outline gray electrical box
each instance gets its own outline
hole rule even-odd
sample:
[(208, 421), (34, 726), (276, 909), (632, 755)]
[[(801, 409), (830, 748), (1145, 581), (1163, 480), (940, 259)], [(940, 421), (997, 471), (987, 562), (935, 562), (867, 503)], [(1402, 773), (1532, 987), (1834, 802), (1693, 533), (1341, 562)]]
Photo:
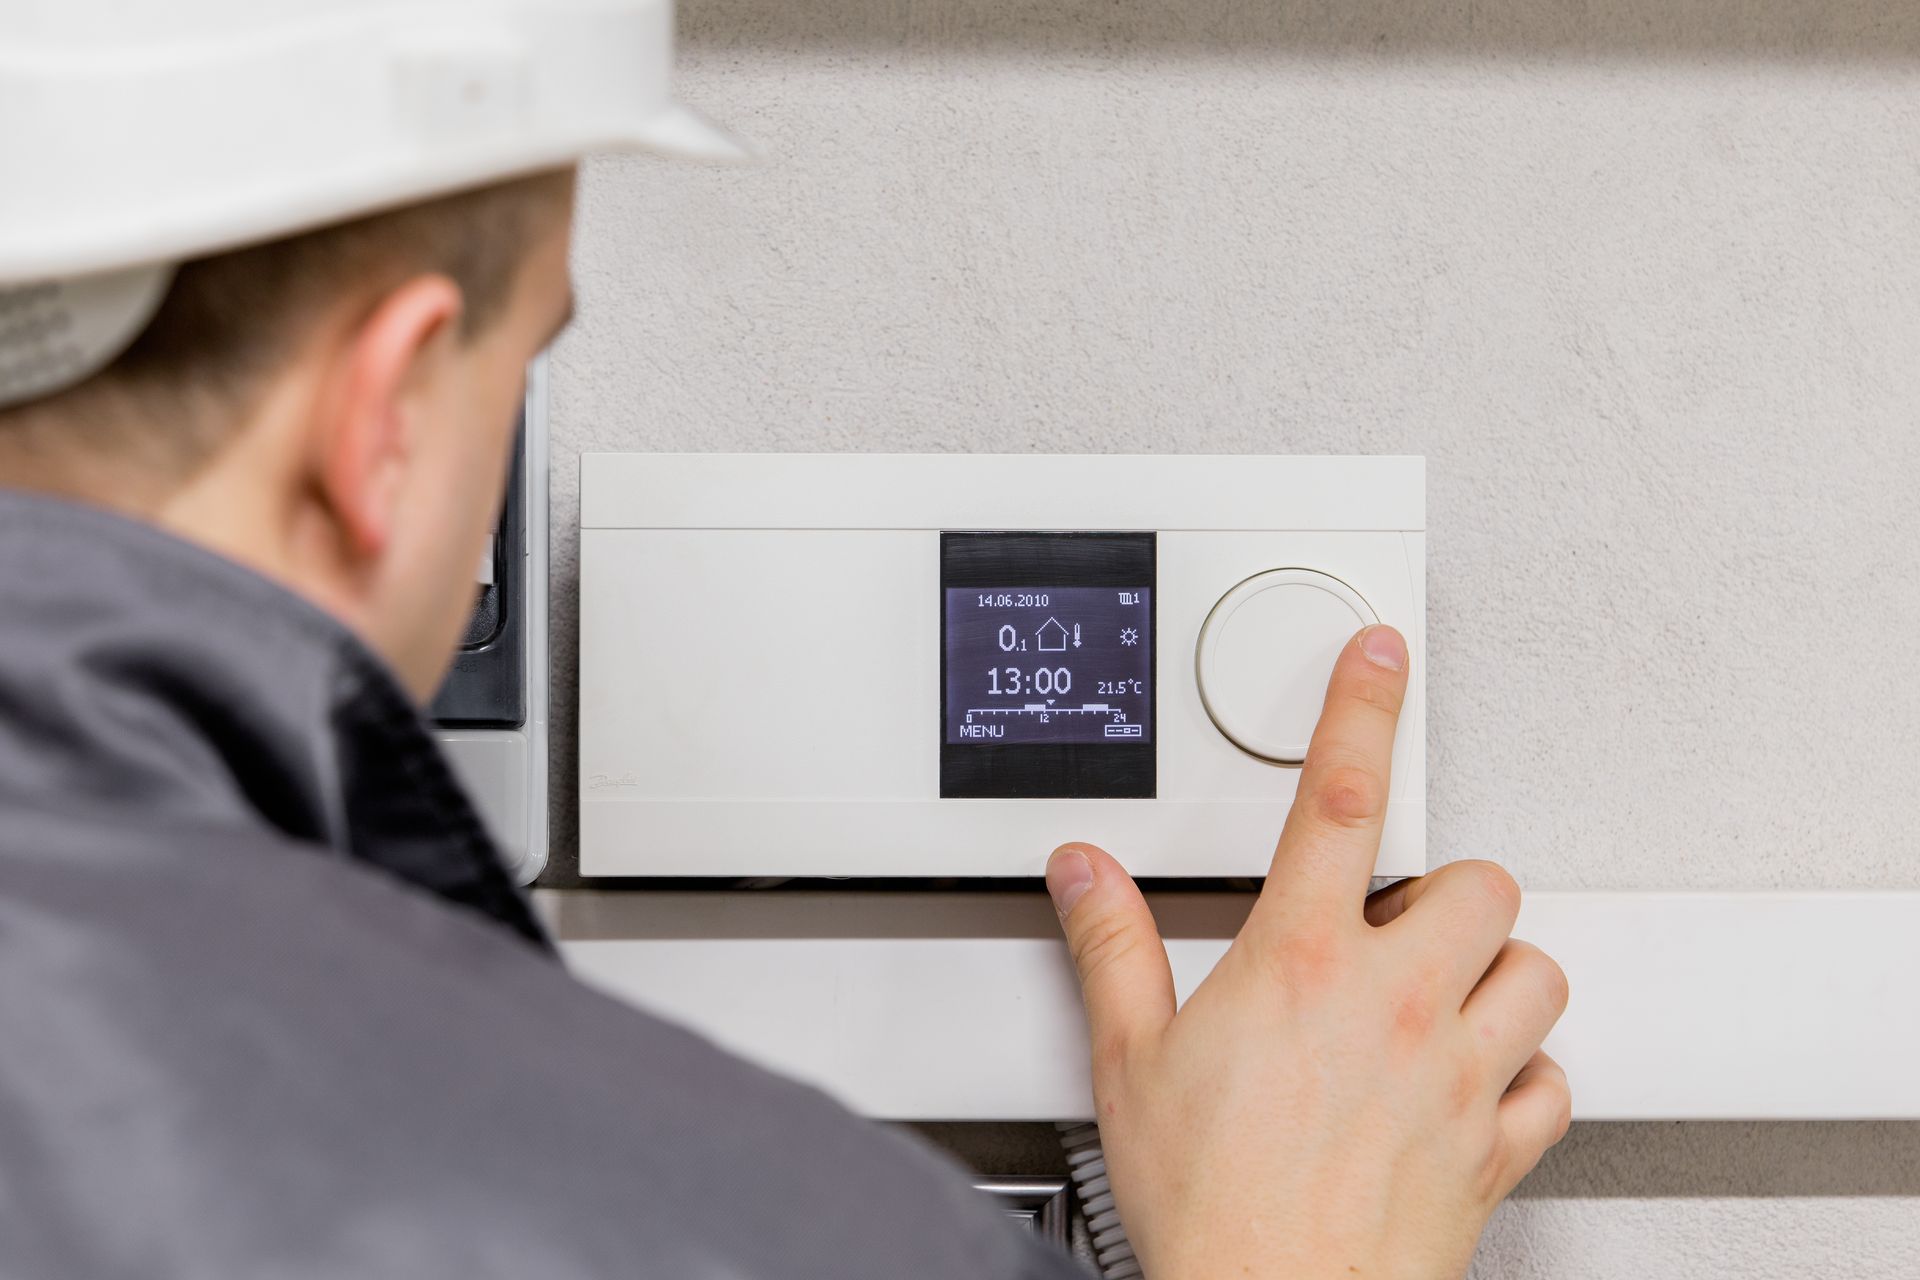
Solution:
[(523, 417), (518, 444), (492, 542), (476, 576), (476, 606), (446, 679), (429, 709), (433, 720), (447, 728), (521, 728), (526, 718), (526, 652), (524, 620), (527, 607), (528, 563), (526, 528), (526, 434)]
[(545, 394), (545, 358), (530, 367), (517, 447), (489, 551), (475, 572), (476, 607), (447, 677), (428, 709), (451, 762), (501, 846), (510, 869), (522, 883), (532, 882), (547, 859), (547, 751), (548, 481)]

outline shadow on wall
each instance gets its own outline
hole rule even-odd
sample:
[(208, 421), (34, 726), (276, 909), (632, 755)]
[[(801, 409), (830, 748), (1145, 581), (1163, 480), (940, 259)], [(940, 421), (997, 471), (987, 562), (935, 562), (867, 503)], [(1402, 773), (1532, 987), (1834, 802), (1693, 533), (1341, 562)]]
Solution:
[(1614, 1198), (1909, 1197), (1920, 1196), (1920, 1123), (1816, 1123), (1578, 1123), (1515, 1193), (1520, 1198)]
[[(1515, 1193), (1519, 1199), (1850, 1197), (1920, 1197), (1920, 1123), (1578, 1123)], [(924, 1123), (905, 1125), (978, 1173), (999, 1175), (1064, 1173), (1066, 1167), (1052, 1126), (1034, 1124)]]
[(682, 39), (695, 50), (830, 49), (839, 54), (885, 50), (896, 53), (997, 52), (1048, 55), (1119, 53), (1132, 49), (1228, 54), (1285, 52), (1372, 57), (1427, 55), (1487, 59), (1562, 55), (1627, 56), (1686, 61), (1704, 56), (1797, 61), (1904, 62), (1920, 60), (1920, 7), (1907, 0), (1267, 0), (926, 0), (682, 0)]

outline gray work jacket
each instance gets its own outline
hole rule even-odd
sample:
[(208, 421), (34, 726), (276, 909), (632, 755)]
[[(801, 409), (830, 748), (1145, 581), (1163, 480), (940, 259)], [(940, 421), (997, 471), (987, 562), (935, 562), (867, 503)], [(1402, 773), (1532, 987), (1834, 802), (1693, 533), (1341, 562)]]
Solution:
[(956, 1172), (906, 1139), (853, 1117), (820, 1094), (737, 1061), (696, 1036), (592, 993), (565, 973), (410, 703), (384, 667), (333, 619), (259, 576), (143, 525), (76, 505), (0, 491), (0, 1277), (120, 1277), (452, 1277), (893, 1278), (1063, 1277), (1079, 1270), (1007, 1224)]

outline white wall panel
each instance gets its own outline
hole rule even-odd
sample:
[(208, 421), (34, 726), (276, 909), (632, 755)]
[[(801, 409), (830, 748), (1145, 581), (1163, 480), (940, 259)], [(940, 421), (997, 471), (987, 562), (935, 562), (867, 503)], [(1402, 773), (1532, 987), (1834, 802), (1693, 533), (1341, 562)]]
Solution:
[[(894, 1119), (1063, 1119), (1091, 1115), (1085, 1038), (1076, 985), (1049, 908), (1035, 895), (799, 895), (778, 892), (613, 899), (562, 893), (550, 904), (570, 963), (585, 980), (696, 1029), (751, 1058), (819, 1085), (863, 1113)], [(1913, 1016), (1912, 975), (1920, 972), (1920, 893), (1542, 894), (1529, 896), (1515, 934), (1541, 945), (1566, 968), (1574, 996), (1547, 1047), (1567, 1068), (1579, 1120), (1920, 1119), (1920, 1017)], [(1248, 899), (1194, 895), (1156, 900), (1182, 999), (1215, 963)]]

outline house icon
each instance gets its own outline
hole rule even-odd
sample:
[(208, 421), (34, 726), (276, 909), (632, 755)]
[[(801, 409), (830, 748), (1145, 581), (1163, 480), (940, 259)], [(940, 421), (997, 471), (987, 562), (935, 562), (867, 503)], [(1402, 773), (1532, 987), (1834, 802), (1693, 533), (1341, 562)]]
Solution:
[(1066, 628), (1054, 618), (1050, 617), (1037, 631), (1037, 645), (1040, 651), (1066, 651), (1068, 633)]

